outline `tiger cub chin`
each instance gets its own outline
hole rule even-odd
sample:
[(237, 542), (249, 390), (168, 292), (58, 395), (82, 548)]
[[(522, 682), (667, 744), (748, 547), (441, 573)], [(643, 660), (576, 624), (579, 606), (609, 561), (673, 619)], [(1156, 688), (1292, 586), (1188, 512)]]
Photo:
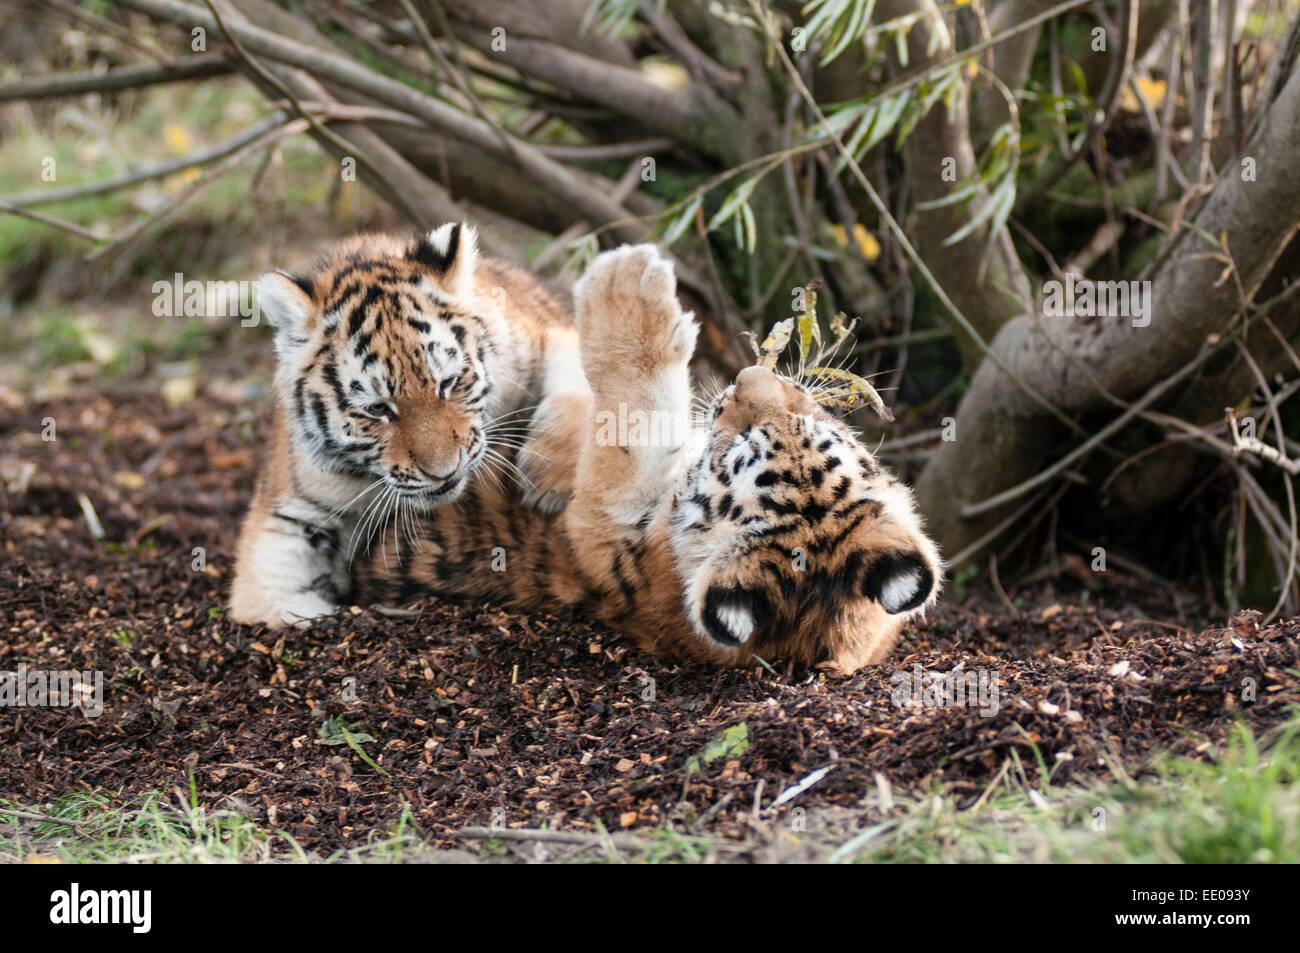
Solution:
[(276, 405), (268, 455), (239, 538), (229, 614), (235, 621), (271, 625), (301, 624), (335, 610), (351, 591), (350, 560), (376, 529), (459, 499), (485, 465), (506, 464), (526, 478), (533, 492), (512, 504), (559, 510), (572, 488), (572, 466), (537, 464), (554, 455), (546, 446), (563, 432), (547, 423), (544, 433), (530, 433), (527, 423), (559, 419), (568, 403), (587, 399), (572, 317), (530, 276), (503, 262), (478, 257), (474, 228), (450, 223), (424, 236), (360, 235), (326, 253), (307, 275), (272, 273), (260, 278), (260, 307), (274, 329)]
[(576, 461), (571, 497), (562, 512), (527, 511), (515, 494), (489, 481), (476, 481), (458, 505), (425, 513), (414, 528), (381, 537), (379, 547), (357, 562), (357, 602), (404, 601), (423, 595), (499, 600), (525, 609), (577, 607), (634, 637), (654, 653), (733, 664), (780, 658), (848, 673), (888, 655), (904, 622), (935, 603), (942, 567), (936, 548), (923, 532), (909, 491), (882, 468), (849, 428), (821, 407), (801, 386), (762, 367), (748, 367), (710, 404), (706, 422), (687, 426), (679, 440), (610, 424), (620, 420), (692, 420), (688, 366), (697, 336), (694, 317), (677, 306), (673, 270), (651, 245), (623, 247), (598, 256), (574, 291), (582, 367), (590, 389), (585, 401), (574, 400), (552, 425), (563, 437), (554, 460)]

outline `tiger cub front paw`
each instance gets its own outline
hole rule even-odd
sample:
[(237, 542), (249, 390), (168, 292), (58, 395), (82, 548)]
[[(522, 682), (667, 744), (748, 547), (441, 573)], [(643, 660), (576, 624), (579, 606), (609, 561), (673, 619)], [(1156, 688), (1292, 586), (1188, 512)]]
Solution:
[(692, 312), (683, 312), (676, 298), (676, 282), (672, 264), (651, 244), (621, 247), (598, 255), (575, 288), (576, 321), (584, 364), (590, 378), (605, 373), (652, 372), (664, 366), (687, 362), (694, 350), (698, 329)]
[(233, 621), (243, 624), (262, 625), (275, 629), (286, 627), (309, 628), (315, 623), (340, 611), (341, 607), (313, 592), (287, 594), (265, 590), (253, 591), (237, 591), (231, 600), (230, 617)]

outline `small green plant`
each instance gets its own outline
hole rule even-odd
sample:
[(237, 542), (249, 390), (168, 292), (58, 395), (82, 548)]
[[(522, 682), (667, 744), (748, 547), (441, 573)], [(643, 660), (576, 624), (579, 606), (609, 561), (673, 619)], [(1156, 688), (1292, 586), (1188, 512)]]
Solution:
[(734, 759), (744, 754), (749, 748), (748, 722), (743, 721), (729, 727), (711, 739), (700, 753), (688, 759), (684, 768), (688, 775), (698, 773), (702, 768), (720, 759)]
[(367, 733), (357, 730), (356, 726), (350, 726), (343, 719), (330, 716), (325, 719), (318, 732), (318, 740), (325, 745), (338, 745), (345, 744), (372, 769), (385, 776), (390, 776), (388, 772), (377, 763), (360, 745), (378, 740)]

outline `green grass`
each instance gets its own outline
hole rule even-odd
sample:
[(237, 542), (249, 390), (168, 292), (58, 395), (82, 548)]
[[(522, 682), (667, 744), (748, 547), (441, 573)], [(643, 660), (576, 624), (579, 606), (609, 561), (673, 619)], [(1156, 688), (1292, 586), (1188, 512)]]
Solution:
[(124, 801), (104, 794), (76, 793), (59, 799), (42, 813), (67, 823), (24, 820), (22, 834), (0, 814), (0, 863), (39, 860), (73, 864), (86, 863), (279, 863), (408, 862), (420, 860), (432, 853), (406, 810), (391, 831), (377, 832), (368, 845), (324, 856), (304, 849), (291, 835), (281, 830), (269, 831), (238, 810), (206, 810), (198, 805), (192, 786), (187, 801), (181, 802), (179, 791), (170, 795), (159, 793)]
[(1109, 784), (1032, 787), (1018, 764), (1011, 762), (979, 809), (961, 811), (955, 799), (937, 794), (906, 803), (869, 842), (840, 859), (882, 862), (1292, 863), (1300, 861), (1300, 719), (1297, 715), (1263, 743), (1242, 727), (1232, 730), (1227, 747), (1204, 762), (1183, 758), (1159, 758), (1147, 775)]
[[(973, 809), (943, 790), (905, 797), (893, 794), (885, 806), (877, 790), (861, 810), (810, 811), (797, 831), (786, 814), (771, 822), (768, 836), (751, 845), (753, 856), (771, 860), (816, 858), (835, 862), (926, 863), (982, 862), (1159, 863), (1279, 863), (1300, 861), (1300, 714), (1262, 740), (1243, 728), (1234, 729), (1227, 746), (1204, 761), (1162, 757), (1137, 781), (1116, 769), (1120, 782), (1032, 786), (1021, 762), (1010, 759)], [(305, 849), (283, 830), (270, 829), (237, 810), (206, 810), (198, 805), (192, 779), (185, 780), (188, 790), (125, 800), (103, 794), (73, 793), (43, 808), (1, 801), (0, 807), (39, 812), (62, 821), (15, 821), (0, 814), (0, 862), (40, 858), (69, 863), (249, 863), (426, 862), (439, 856), (406, 809), (392, 829), (374, 831), (367, 845), (323, 856)], [(466, 849), (489, 861), (522, 857), (603, 862), (698, 863), (716, 853), (724, 859), (745, 852), (742, 845), (665, 827), (639, 834), (636, 846), (599, 837), (586, 850), (563, 845), (508, 844), (500, 839), (466, 843)]]

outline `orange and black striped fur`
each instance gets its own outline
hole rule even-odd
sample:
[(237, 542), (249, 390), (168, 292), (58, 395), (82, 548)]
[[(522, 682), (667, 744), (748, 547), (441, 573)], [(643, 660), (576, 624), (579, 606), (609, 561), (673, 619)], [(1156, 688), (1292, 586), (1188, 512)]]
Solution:
[(696, 337), (694, 317), (678, 308), (672, 266), (651, 246), (631, 246), (598, 256), (575, 290), (576, 321), (586, 393), (569, 396), (563, 414), (533, 428), (551, 435), (549, 465), (574, 465), (571, 496), (563, 510), (538, 511), (497, 483), (478, 479), (456, 505), (428, 512), (413, 525), (399, 516), (356, 568), (357, 601), (404, 601), (428, 595), (497, 600), (525, 608), (578, 608), (634, 636), (645, 649), (660, 654), (740, 665), (752, 657), (783, 658), (847, 673), (885, 658), (905, 621), (936, 600), (942, 567), (935, 547), (922, 530), (908, 490), (887, 473), (847, 427), (817, 404), (802, 387), (762, 367), (747, 367), (679, 441), (612, 421), (691, 420), (690, 361)]
[[(275, 331), (277, 405), (268, 458), (240, 534), (230, 613), (236, 621), (276, 626), (301, 623), (336, 610), (351, 591), (350, 561), (360, 541), (396, 509), (409, 518), (458, 499), (489, 465), (508, 466), (533, 488), (525, 503), (542, 511), (563, 508), (572, 485), (573, 465), (539, 466), (549, 443), (562, 437), (569, 406), (589, 400), (571, 316), (528, 275), (500, 261), (479, 260), (473, 228), (451, 223), (423, 237), (357, 236), (333, 250), (305, 277), (271, 273), (260, 279), (260, 306)], [(544, 433), (527, 434), (520, 411), (525, 407)]]

